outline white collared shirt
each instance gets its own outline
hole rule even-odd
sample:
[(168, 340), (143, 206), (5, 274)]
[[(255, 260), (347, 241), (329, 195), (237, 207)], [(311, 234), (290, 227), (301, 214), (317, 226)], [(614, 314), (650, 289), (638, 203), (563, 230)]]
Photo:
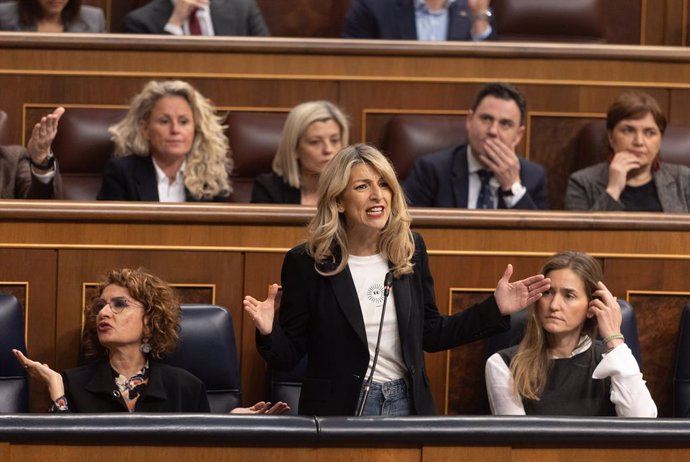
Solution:
[[(481, 180), (479, 176), (478, 171), (486, 169), (473, 154), (470, 144), (467, 149), (468, 177), (468, 197), (467, 208), (476, 210), (479, 193), (481, 186)], [(511, 208), (524, 197), (527, 189), (523, 186), (519, 192), (510, 196), (504, 196), (503, 200), (507, 208)], [(494, 208), (498, 208), (498, 196), (500, 185), (496, 177), (491, 177), (490, 184)]]
[(186, 202), (186, 192), (184, 182), (184, 172), (186, 165), (186, 161), (182, 163), (176, 174), (175, 180), (171, 183), (170, 180), (152, 157), (154, 167), (156, 174), (157, 186), (159, 197), (159, 202)]
[[(448, 40), (448, 32), (450, 19), (449, 12), (449, 7), (458, 0), (447, 0), (444, 6), (439, 10), (431, 12), (427, 6), (426, 0), (415, 0), (414, 5), (417, 39), (421, 41), (444, 41)], [(492, 34), (492, 27), (490, 24), (485, 31), (476, 36), (472, 33), (472, 38), (475, 42), (487, 39)], [(469, 14), (465, 10), (464, 14)]]
[[(207, 36), (215, 36), (210, 10), (210, 6), (199, 7), (195, 13), (200, 25), (202, 35)], [(164, 30), (173, 35), (190, 35), (189, 25), (189, 21), (188, 19), (184, 21), (181, 27), (169, 23), (165, 25)], [(174, 7), (177, 1), (178, 0), (170, 0)]]
[[(636, 360), (628, 346), (624, 342), (603, 355), (601, 360), (593, 372), (592, 379), (602, 379), (607, 377), (611, 378), (610, 400), (614, 405), (618, 416), (625, 417), (649, 417), (653, 418), (657, 416), (657, 409), (643, 378)], [(515, 394), (514, 390), (512, 373), (499, 353), (495, 353), (486, 361), (485, 376), (488, 396), (492, 414), (497, 415), (525, 415), (525, 410), (521, 398)], [(570, 357), (576, 356), (592, 347), (592, 340), (587, 336), (583, 336), (577, 348), (571, 353)]]

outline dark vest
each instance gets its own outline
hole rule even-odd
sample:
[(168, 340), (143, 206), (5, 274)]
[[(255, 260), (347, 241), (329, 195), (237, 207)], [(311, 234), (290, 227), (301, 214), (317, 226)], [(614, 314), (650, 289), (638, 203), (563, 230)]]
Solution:
[[(526, 415), (616, 416), (615, 405), (610, 400), (610, 379), (593, 379), (592, 375), (606, 350), (605, 346), (599, 341), (595, 341), (592, 348), (570, 358), (556, 359), (549, 374), (546, 386), (539, 400), (522, 399)], [(498, 352), (508, 366), (517, 352), (518, 345)]]

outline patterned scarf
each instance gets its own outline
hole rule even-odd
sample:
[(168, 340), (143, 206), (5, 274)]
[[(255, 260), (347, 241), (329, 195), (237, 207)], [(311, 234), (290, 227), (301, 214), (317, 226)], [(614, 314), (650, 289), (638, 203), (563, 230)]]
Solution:
[(115, 382), (126, 405), (130, 413), (134, 412), (136, 404), (140, 396), (143, 387), (147, 385), (149, 380), (149, 363), (147, 361), (142, 370), (135, 374), (129, 379), (115, 371), (113, 373), (118, 375), (115, 378)]

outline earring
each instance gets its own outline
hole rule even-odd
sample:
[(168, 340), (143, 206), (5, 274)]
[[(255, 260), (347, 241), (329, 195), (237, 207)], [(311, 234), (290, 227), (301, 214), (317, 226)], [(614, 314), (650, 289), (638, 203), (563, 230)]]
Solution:
[(140, 350), (145, 354), (147, 354), (151, 352), (152, 348), (150, 344), (149, 343), (149, 339), (147, 338), (143, 338), (140, 346)]

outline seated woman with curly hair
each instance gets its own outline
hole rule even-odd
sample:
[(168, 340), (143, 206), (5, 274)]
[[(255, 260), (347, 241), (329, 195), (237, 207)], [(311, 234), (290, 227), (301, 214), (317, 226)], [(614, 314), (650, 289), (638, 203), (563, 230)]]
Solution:
[(228, 140), (213, 105), (188, 83), (181, 81), (151, 81), (134, 98), (124, 119), (109, 129), (115, 144), (115, 157), (106, 164), (101, 188), (97, 198), (103, 200), (172, 202), (201, 201), (226, 201), (232, 191), (229, 175), (233, 165), (231, 158)]
[[(92, 363), (58, 373), (44, 364), (28, 359), (19, 350), (12, 350), (29, 375), (46, 383), (52, 401), (51, 412), (103, 413), (108, 412), (210, 412), (205, 385), (196, 377), (185, 370), (162, 363), (160, 359), (175, 349), (178, 338), (178, 329), (181, 318), (181, 308), (172, 288), (161, 279), (140, 269), (125, 269), (111, 271), (99, 284), (99, 298), (87, 309), (83, 334), (84, 351), (87, 358), (94, 359)], [(282, 413), (288, 408), (283, 402), (271, 407), (269, 403), (260, 402), (249, 408), (235, 408), (232, 413)]]

